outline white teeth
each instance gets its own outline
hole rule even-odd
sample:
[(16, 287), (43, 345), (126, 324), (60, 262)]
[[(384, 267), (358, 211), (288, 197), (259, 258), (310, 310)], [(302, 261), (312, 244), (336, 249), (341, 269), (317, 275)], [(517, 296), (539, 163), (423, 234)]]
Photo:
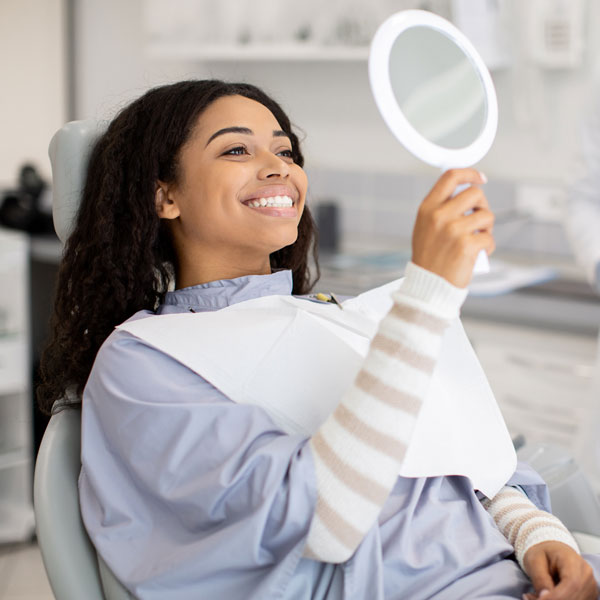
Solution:
[(256, 208), (261, 207), (289, 207), (293, 206), (293, 201), (291, 197), (287, 196), (276, 196), (272, 197), (255, 199), (248, 201), (248, 206)]

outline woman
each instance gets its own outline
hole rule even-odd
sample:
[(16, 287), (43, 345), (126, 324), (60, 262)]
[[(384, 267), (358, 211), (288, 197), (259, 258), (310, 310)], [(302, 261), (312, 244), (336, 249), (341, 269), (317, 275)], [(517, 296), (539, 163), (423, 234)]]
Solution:
[[(494, 499), (481, 502), (466, 477), (401, 478), (397, 475), (431, 376), (446, 324), (457, 315), (479, 250), (493, 251), (493, 215), (479, 186), (485, 179), (472, 169), (444, 173), (421, 206), (413, 234), (413, 256), (401, 288), (393, 293), (394, 307), (382, 321), (358, 376), (333, 413), (311, 437), (284, 434), (260, 407), (236, 403), (178, 361), (116, 326), (126, 319), (145, 319), (157, 314), (212, 311), (254, 298), (276, 294), (305, 294), (311, 286), (307, 260), (315, 229), (305, 203), (307, 183), (297, 137), (281, 107), (254, 86), (213, 81), (188, 81), (151, 90), (118, 114), (94, 149), (76, 227), (67, 244), (60, 275), (53, 336), (44, 358), (40, 402), (47, 409), (68, 390), (70, 398), (83, 394), (81, 508), (86, 527), (96, 547), (118, 578), (139, 598), (513, 598), (534, 590), (547, 599), (597, 597), (591, 566), (578, 556), (575, 542), (559, 521), (536, 507), (522, 491), (506, 486)], [(540, 503), (542, 481), (522, 467), (509, 481)], [(462, 182), (475, 185), (452, 199), (453, 190)]]

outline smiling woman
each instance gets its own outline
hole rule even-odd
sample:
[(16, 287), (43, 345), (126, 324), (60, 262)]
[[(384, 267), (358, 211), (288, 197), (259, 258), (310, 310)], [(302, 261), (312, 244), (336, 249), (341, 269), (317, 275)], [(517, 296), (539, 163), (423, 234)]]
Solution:
[[(182, 82), (152, 89), (118, 114), (93, 150), (75, 230), (66, 245), (59, 275), (51, 336), (41, 366), (42, 383), (38, 389), (39, 404), (46, 413), (69, 389), (77, 398), (82, 393), (97, 352), (115, 326), (140, 310), (155, 310), (163, 302), (168, 289), (249, 274), (263, 274), (279, 269), (291, 270), (294, 294), (306, 294), (314, 283), (309, 268), (309, 254), (313, 248), (317, 275), (314, 221), (305, 203), (306, 181), (299, 141), (280, 105), (255, 86), (211, 80)], [(292, 194), (293, 214), (260, 214), (242, 203), (269, 187)]]
[(157, 211), (160, 218), (167, 220), (177, 255), (177, 286), (182, 287), (225, 278), (229, 279), (248, 274), (267, 274), (271, 272), (270, 254), (294, 243), (298, 235), (298, 225), (303, 214), (307, 187), (307, 178), (301, 166), (294, 162), (291, 138), (281, 128), (272, 112), (260, 102), (238, 95), (229, 95), (214, 101), (198, 118), (193, 134), (181, 150), (179, 162), (180, 177), (172, 183), (159, 181), (157, 185)]
[[(254, 86), (213, 81), (187, 81), (150, 90), (117, 116), (92, 151), (80, 210), (61, 265), (51, 340), (43, 357), (39, 403), (48, 412), (82, 402), (82, 468), (79, 483), (81, 513), (90, 538), (107, 565), (134, 596), (144, 600), (220, 598), (231, 600), (276, 598), (341, 600), (511, 598), (547, 588), (547, 600), (595, 598), (596, 587), (591, 567), (580, 557), (570, 532), (548, 512), (544, 482), (526, 466), (514, 467), (512, 446), (480, 448), (497, 468), (499, 454), (508, 455), (508, 470), (498, 470), (488, 499), (457, 471), (399, 477), (436, 368), (444, 332), (459, 313), (478, 252), (493, 250), (493, 217), (480, 186), (486, 179), (472, 168), (444, 173), (423, 201), (414, 227), (412, 259), (403, 282), (386, 289), (389, 311), (366, 332), (363, 321), (370, 312), (311, 302), (306, 296), (312, 285), (308, 264), (315, 231), (306, 202), (307, 182), (297, 138), (280, 106)], [(332, 411), (315, 410), (319, 387), (329, 390), (339, 374), (349, 375), (333, 396)], [(322, 351), (315, 361), (314, 339), (328, 340), (334, 330), (344, 342), (334, 352)], [(314, 420), (312, 430), (295, 429), (293, 415)], [(359, 336), (365, 355), (347, 349), (351, 335)], [(161, 335), (151, 341), (142, 333), (158, 323)], [(454, 196), (458, 184), (472, 185)]]

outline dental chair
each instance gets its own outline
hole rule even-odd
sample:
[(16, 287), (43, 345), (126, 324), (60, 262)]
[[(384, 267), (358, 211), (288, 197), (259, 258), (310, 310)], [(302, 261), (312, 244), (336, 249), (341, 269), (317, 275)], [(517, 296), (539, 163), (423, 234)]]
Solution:
[[(121, 585), (95, 550), (84, 528), (79, 509), (78, 480), (81, 464), (80, 458), (81, 440), (81, 408), (67, 397), (56, 403), (39, 449), (34, 476), (34, 504), (37, 537), (47, 575), (56, 600), (129, 600), (134, 597)], [(85, 174), (90, 150), (102, 129), (95, 121), (81, 121), (67, 124), (52, 139), (49, 150), (53, 172), (53, 219), (57, 234), (64, 244), (71, 231), (84, 184)]]
[(36, 462), (34, 481), (34, 503), (37, 537), (47, 575), (56, 600), (129, 600), (134, 598), (117, 580), (93, 547), (84, 528), (79, 509), (78, 480), (81, 467), (80, 456), (81, 434), (81, 408), (69, 408), (65, 406), (60, 412), (53, 414), (45, 431)]
[[(57, 402), (41, 444), (35, 468), (34, 485), (34, 502), (38, 542), (51, 586), (57, 600), (128, 600), (134, 598), (117, 580), (91, 544), (81, 520), (77, 484), (81, 466), (80, 459), (81, 434), (80, 429), (81, 409), (66, 398)], [(546, 445), (525, 446), (518, 451), (519, 457), (533, 466), (548, 483), (554, 512), (574, 534), (583, 552), (600, 552), (600, 504), (578, 466), (563, 450)], [(91, 148), (104, 127), (94, 121), (75, 121), (67, 124), (55, 134), (50, 145), (53, 179), (53, 214), (55, 229), (61, 241), (65, 242), (72, 229), (85, 179), (85, 174)]]

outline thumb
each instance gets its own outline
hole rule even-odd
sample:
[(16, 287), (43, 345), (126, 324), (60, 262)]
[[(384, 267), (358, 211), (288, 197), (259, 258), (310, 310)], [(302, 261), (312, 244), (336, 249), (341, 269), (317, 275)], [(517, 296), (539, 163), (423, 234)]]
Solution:
[[(550, 573), (550, 569), (545, 552), (539, 552), (529, 559), (527, 566), (527, 572), (538, 595), (544, 590), (548, 591), (553, 589), (555, 587), (553, 579)], [(539, 597), (542, 598), (546, 595), (544, 594)]]

